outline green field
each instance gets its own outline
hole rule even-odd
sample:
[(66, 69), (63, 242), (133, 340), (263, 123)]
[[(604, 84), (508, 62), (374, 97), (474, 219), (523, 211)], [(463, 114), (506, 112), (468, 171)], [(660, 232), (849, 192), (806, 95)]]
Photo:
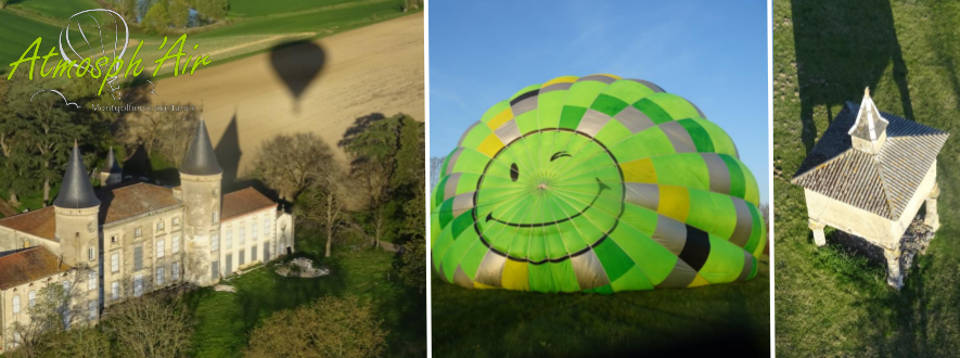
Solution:
[(828, 236), (828, 245), (817, 249), (809, 233), (802, 189), (789, 183), (806, 154), (847, 100), (859, 103), (865, 86), (870, 86), (872, 96), (879, 109), (955, 134), (960, 133), (960, 76), (956, 70), (960, 54), (960, 3), (928, 0), (839, 2), (825, 1), (775, 1), (773, 17), (774, 61), (774, 143), (776, 330), (778, 356), (956, 356), (960, 343), (960, 243), (956, 242), (960, 193), (957, 168), (960, 152), (956, 138), (951, 138), (939, 156), (938, 170), (941, 192), (939, 209), (942, 225), (926, 254), (917, 258), (900, 293), (885, 285), (885, 264), (869, 260)]
[[(235, 59), (266, 51), (279, 44), (291, 41), (317, 38), (391, 19), (408, 14), (402, 11), (402, 2), (397, 0), (361, 0), (357, 1), (333, 0), (310, 2), (289, 0), (267, 1), (240, 0), (231, 2), (231, 7), (226, 20), (201, 28), (191, 29), (184, 49), (188, 56), (209, 55), (214, 65), (223, 64)], [(0, 11), (0, 32), (5, 34), (0, 40), (0, 75), (10, 69), (5, 65), (19, 58), (28, 45), (38, 36), (44, 36), (41, 56), (56, 43), (60, 29), (66, 24), (66, 19), (76, 11), (100, 7), (94, 0), (73, 0), (55, 5), (48, 1), (28, 0), (15, 3)], [(135, 48), (136, 41), (145, 41), (138, 57), (144, 59), (144, 66), (151, 70), (154, 60), (160, 57), (169, 49), (168, 45), (161, 51), (162, 36), (144, 33), (133, 28), (126, 56), (131, 55)], [(172, 65), (167, 64), (160, 73), (161, 78), (172, 73)], [(169, 44), (180, 34), (170, 34)], [(84, 56), (99, 54), (83, 53)], [(191, 49), (196, 44), (198, 49)]]
[(746, 282), (687, 289), (667, 289), (639, 292), (623, 292), (610, 295), (584, 294), (547, 294), (498, 290), (469, 290), (437, 280), (432, 282), (432, 328), (433, 352), (435, 357), (601, 356), (639, 351), (677, 356), (701, 351), (736, 352), (736, 356), (769, 356), (769, 279), (766, 257), (760, 259), (758, 277)]
[(413, 294), (388, 277), (392, 269), (392, 254), (377, 250), (363, 250), (344, 253), (334, 257), (325, 263), (332, 269), (332, 275), (313, 279), (284, 278), (274, 274), (272, 265), (261, 267), (225, 282), (236, 287), (238, 293), (215, 292), (210, 287), (193, 292), (187, 298), (188, 305), (193, 309), (198, 322), (194, 338), (197, 357), (233, 357), (241, 353), (246, 346), (249, 333), (262, 319), (279, 310), (288, 309), (307, 303), (326, 295), (356, 295), (373, 303), (385, 329), (389, 331), (387, 354), (392, 357), (425, 355), (425, 314), (423, 297)]

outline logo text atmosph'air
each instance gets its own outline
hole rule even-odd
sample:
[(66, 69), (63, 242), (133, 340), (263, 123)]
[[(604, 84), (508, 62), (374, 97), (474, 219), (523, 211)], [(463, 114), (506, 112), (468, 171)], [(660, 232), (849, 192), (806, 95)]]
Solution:
[[(68, 19), (66, 27), (62, 29), (56, 43), (49, 45), (49, 50), (44, 56), (40, 53), (44, 40), (40, 35), (28, 46), (19, 58), (9, 64), (10, 71), (7, 77), (9, 81), (21, 66), (29, 63), (28, 79), (32, 80), (39, 64), (39, 78), (81, 78), (87, 76), (100, 80), (98, 95), (102, 95), (106, 87), (111, 93), (119, 89), (119, 80), (140, 76), (144, 70), (142, 60), (139, 56), (144, 41), (139, 41), (130, 58), (123, 60), (130, 40), (128, 22), (118, 13), (109, 9), (89, 9), (74, 14)], [(165, 35), (158, 49), (164, 53), (152, 62), (156, 65), (151, 76), (156, 77), (167, 63), (173, 64), (173, 77), (185, 74), (192, 75), (200, 68), (213, 63), (208, 55), (196, 55), (190, 56), (183, 50), (188, 36), (184, 33), (171, 43)], [(199, 45), (195, 43), (193, 50), (198, 49)], [(51, 62), (55, 57), (56, 63)]]

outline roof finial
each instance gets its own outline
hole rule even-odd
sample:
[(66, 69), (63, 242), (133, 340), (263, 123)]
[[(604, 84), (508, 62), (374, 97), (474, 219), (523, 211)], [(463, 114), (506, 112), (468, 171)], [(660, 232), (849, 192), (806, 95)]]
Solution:
[(864, 93), (864, 97), (870, 97), (870, 90), (868, 85), (867, 87), (865, 87)]

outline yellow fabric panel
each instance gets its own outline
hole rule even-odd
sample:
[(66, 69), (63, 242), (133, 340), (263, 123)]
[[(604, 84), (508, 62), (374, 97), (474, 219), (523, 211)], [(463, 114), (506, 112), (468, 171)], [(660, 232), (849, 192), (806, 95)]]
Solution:
[(496, 289), (497, 287), (481, 283), (477, 282), (473, 282), (474, 288), (479, 289)]
[(503, 269), (503, 272), (501, 282), (503, 288), (511, 290), (529, 291), (528, 263), (524, 262), (507, 259)]
[(698, 273), (697, 275), (696, 273), (695, 279), (686, 287), (690, 288), (703, 286), (711, 284), (705, 279)]
[(478, 147), (477, 150), (482, 153), (491, 158), (495, 156), (495, 155), (504, 145), (500, 140), (495, 134), (489, 134)]
[(660, 190), (659, 205), (657, 212), (661, 214), (681, 222), (685, 223), (689, 213), (690, 201), (688, 189), (682, 186), (664, 185), (659, 185)]
[(553, 79), (541, 85), (541, 88), (544, 88), (554, 84), (561, 83), (570, 83), (574, 82), (579, 78), (576, 76), (562, 76)]
[(486, 123), (489, 128), (495, 130), (514, 117), (511, 107), (506, 107), (504, 110), (492, 118)]
[(651, 158), (645, 158), (627, 162), (620, 165), (623, 173), (625, 182), (644, 183), (656, 183), (656, 174)]

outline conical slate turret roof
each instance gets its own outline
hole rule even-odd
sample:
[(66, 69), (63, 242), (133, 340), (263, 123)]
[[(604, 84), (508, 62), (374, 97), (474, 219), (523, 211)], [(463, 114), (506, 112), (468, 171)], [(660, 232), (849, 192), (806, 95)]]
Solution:
[(223, 173), (218, 163), (206, 129), (204, 121), (200, 119), (196, 132), (184, 157), (180, 172), (193, 175), (210, 175)]
[(55, 206), (63, 208), (87, 208), (101, 205), (100, 202), (95, 195), (86, 170), (81, 158), (77, 143), (75, 142), (69, 159), (60, 190), (57, 197), (54, 202)]
[(104, 168), (103, 172), (107, 172), (112, 174), (117, 173), (117, 174), (122, 173), (122, 169), (121, 169), (117, 160), (116, 160), (114, 152), (112, 146), (109, 150), (108, 155), (106, 162), (108, 167)]

